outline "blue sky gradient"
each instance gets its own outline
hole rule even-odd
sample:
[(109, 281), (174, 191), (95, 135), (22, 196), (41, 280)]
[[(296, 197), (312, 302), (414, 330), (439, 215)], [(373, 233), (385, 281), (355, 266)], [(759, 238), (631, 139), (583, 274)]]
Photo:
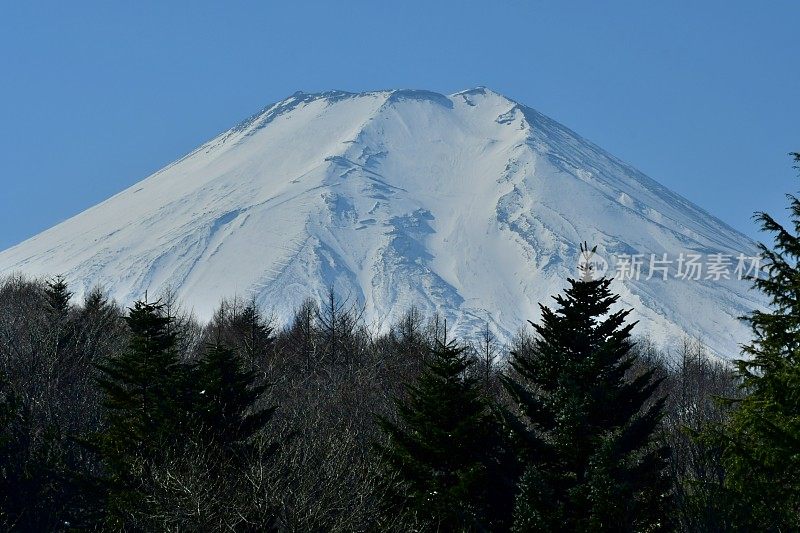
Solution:
[(426, 1), (383, 2), (371, 1), (241, 2), (3, 2), (0, 12), (0, 249), (17, 243), (85, 209), (141, 179), (268, 104), (299, 90), (313, 92), (334, 89), (357, 91), (390, 88), (417, 88), (449, 93), (483, 84), (553, 117), (750, 236), (760, 237), (750, 217), (755, 210), (783, 213), (786, 193), (799, 189), (787, 152), (800, 150), (800, 32), (800, 1), (671, 1)]

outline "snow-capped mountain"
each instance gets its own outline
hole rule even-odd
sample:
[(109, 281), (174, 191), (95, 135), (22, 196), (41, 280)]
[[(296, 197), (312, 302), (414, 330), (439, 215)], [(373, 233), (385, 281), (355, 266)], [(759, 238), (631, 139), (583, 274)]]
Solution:
[[(339, 294), (364, 304), (366, 320), (377, 327), (386, 327), (413, 304), (425, 312), (441, 312), (457, 333), (465, 334), (488, 319), (500, 336), (507, 339), (527, 320), (539, 317), (538, 304), (564, 288), (566, 278), (578, 276), (579, 242), (597, 244), (599, 256), (609, 260), (643, 253), (646, 268), (652, 253), (672, 261), (666, 281), (662, 275), (615, 280), (615, 287), (641, 324), (636, 328), (662, 343), (686, 333), (701, 337), (723, 357), (737, 356), (737, 344), (748, 339), (748, 328), (737, 319), (764, 301), (733, 273), (738, 254), (755, 255), (754, 243), (706, 212), (546, 116), (487, 89), (479, 88), (447, 96), (431, 92), (404, 90), (353, 93), (296, 94), (264, 110), (139, 183), (92, 208), (0, 254), (0, 275), (18, 271), (35, 276), (65, 275), (78, 295), (98, 284), (123, 304), (168, 287), (201, 318), (208, 318), (222, 297), (252, 297), (285, 321), (306, 297), (322, 298), (331, 284)], [(676, 279), (680, 254), (722, 254), (732, 257), (730, 279)]]

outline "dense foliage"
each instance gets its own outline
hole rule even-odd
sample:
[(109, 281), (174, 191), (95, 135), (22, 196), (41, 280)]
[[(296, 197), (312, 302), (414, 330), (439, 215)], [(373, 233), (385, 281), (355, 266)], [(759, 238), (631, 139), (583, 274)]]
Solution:
[[(761, 244), (761, 254), (765, 260), (766, 275), (754, 279), (755, 286), (770, 298), (772, 306), (766, 311), (756, 310), (749, 318), (755, 341), (744, 348), (745, 358), (738, 360), (736, 367), (744, 395), (734, 403), (736, 408), (731, 418), (720, 430), (727, 477), (725, 485), (728, 500), (735, 501), (737, 507), (744, 507), (738, 522), (742, 530), (784, 531), (797, 530), (800, 516), (800, 199), (789, 194), (791, 228), (786, 229), (767, 213), (760, 213), (756, 216), (763, 230), (774, 237), (774, 249)], [(794, 153), (793, 158), (800, 164), (800, 154)]]
[[(278, 329), (250, 303), (225, 302), (205, 327), (176, 312), (171, 300), (141, 302), (124, 311), (95, 290), (81, 302), (55, 306), (51, 285), (13, 277), (0, 282), (0, 517), (3, 529), (25, 531), (81, 529), (346, 531), (385, 530), (509, 530), (515, 503), (519, 529), (524, 529), (520, 502), (531, 496), (531, 465), (541, 458), (506, 432), (501, 412), (518, 414), (519, 391), (508, 394), (499, 382), (526, 384), (532, 373), (522, 367), (541, 341), (541, 332), (521, 333), (510, 347), (512, 366), (506, 366), (487, 329), (472, 345), (444, 344), (444, 322), (412, 310), (386, 334), (374, 335), (357, 318), (358, 309), (344, 302), (304, 303), (291, 324)], [(726, 421), (729, 408), (714, 401), (714, 397), (736, 395), (736, 379), (727, 367), (705, 356), (699, 344), (688, 342), (671, 354), (660, 354), (645, 342), (617, 344), (617, 360), (626, 362), (607, 378), (641, 400), (653, 393), (639, 411), (656, 440), (638, 439), (637, 458), (669, 445), (667, 488), (656, 478), (651, 486), (664, 500), (675, 527), (687, 530), (718, 515), (725, 477), (722, 450), (693, 436), (708, 423)], [(555, 471), (547, 465), (551, 491), (576, 470)], [(604, 467), (622, 468), (603, 445)], [(607, 430), (597, 443), (613, 443), (621, 433)], [(552, 503), (572, 505), (568, 491)]]
[(668, 448), (655, 442), (656, 433), (662, 418), (665, 398), (652, 399), (662, 380), (654, 379), (655, 368), (637, 373), (631, 372), (638, 360), (629, 336), (634, 324), (624, 324), (629, 310), (610, 311), (619, 298), (610, 292), (610, 279), (570, 281), (570, 287), (555, 300), (558, 306), (555, 310), (542, 306), (542, 322), (534, 325), (536, 336), (529, 348), (512, 353), (510, 364), (513, 371), (502, 380), (513, 399), (517, 413), (507, 412), (504, 420), (515, 435), (526, 469), (520, 481), (514, 525), (518, 531), (550, 531), (562, 529), (573, 531), (649, 531), (666, 529), (670, 520), (668, 505), (670, 486), (664, 472), (667, 466)]
[(476, 361), (467, 354), (465, 348), (437, 341), (429, 353), (420, 376), (409, 388), (407, 398), (397, 402), (398, 422), (381, 417), (381, 426), (390, 437), (389, 443), (379, 448), (381, 457), (390, 473), (398, 474), (397, 498), (400, 508), (413, 514), (420, 523), (435, 531), (455, 531), (500, 530), (508, 527), (511, 517), (510, 509), (514, 491), (511, 465), (503, 450), (499, 428), (493, 419), (486, 396), (482, 392), (480, 377), (469, 372)]

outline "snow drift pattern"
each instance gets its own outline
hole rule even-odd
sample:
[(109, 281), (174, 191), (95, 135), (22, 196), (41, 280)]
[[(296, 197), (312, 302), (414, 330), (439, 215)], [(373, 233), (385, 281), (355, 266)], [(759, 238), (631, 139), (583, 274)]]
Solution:
[[(19, 271), (33, 275), (64, 274), (78, 294), (100, 284), (122, 303), (170, 287), (201, 318), (207, 318), (223, 296), (252, 297), (285, 321), (305, 297), (323, 297), (329, 287), (364, 304), (367, 321), (384, 328), (413, 304), (426, 312), (441, 312), (457, 333), (466, 333), (487, 319), (506, 340), (527, 320), (539, 317), (538, 302), (548, 302), (576, 272), (580, 241), (596, 244), (602, 257), (630, 253), (755, 253), (753, 243), (717, 219), (547, 117), (487, 89), (479, 88), (447, 96), (425, 91), (396, 90), (354, 94), (339, 91), (313, 95), (298, 93), (266, 109), (129, 189), (43, 233), (0, 254), (0, 273)], [(642, 323), (638, 329), (662, 343), (685, 332), (700, 336), (724, 358), (737, 355), (736, 344), (747, 339), (747, 329), (737, 318), (762, 302), (744, 281), (616, 280), (615, 281), (615, 288)]]

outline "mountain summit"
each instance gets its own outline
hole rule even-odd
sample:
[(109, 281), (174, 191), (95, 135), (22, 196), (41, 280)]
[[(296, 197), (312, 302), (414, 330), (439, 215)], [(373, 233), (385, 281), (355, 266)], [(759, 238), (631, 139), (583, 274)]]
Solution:
[[(538, 305), (563, 288), (567, 277), (577, 277), (581, 242), (597, 245), (597, 257), (607, 261), (622, 257), (644, 257), (642, 275), (614, 281), (614, 287), (641, 323), (638, 329), (662, 344), (685, 333), (702, 337), (716, 352), (728, 358), (738, 354), (737, 343), (747, 339), (747, 329), (737, 318), (762, 303), (746, 282), (732, 276), (737, 256), (756, 254), (754, 243), (706, 212), (546, 116), (487, 89), (479, 88), (448, 95), (414, 90), (296, 94), (269, 107), (130, 188), (72, 218), (0, 254), (0, 274), (64, 275), (78, 294), (99, 284), (123, 304), (168, 287), (201, 318), (208, 318), (222, 297), (251, 297), (286, 321), (305, 297), (322, 298), (332, 285), (338, 294), (364, 304), (366, 319), (377, 327), (386, 327), (411, 306), (445, 315), (456, 333), (465, 333), (488, 320), (506, 340), (527, 320), (539, 317)], [(680, 257), (691, 255), (732, 257), (731, 279), (676, 279)], [(669, 275), (646, 276), (648, 263), (651, 257), (670, 260)]]

